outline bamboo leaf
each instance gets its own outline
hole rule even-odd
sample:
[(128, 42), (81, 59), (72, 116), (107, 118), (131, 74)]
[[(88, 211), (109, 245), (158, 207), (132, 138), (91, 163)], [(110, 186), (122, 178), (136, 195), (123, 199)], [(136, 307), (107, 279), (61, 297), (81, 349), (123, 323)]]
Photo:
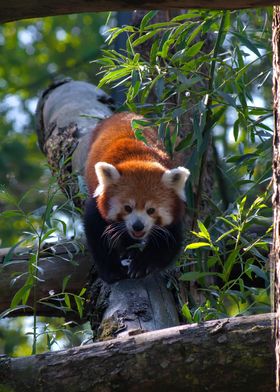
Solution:
[(153, 18), (157, 15), (158, 11), (156, 10), (151, 10), (153, 11), (149, 11), (143, 18), (140, 25), (140, 33), (141, 31), (141, 34), (144, 29)]
[(17, 307), (20, 302), (22, 302), (23, 305), (25, 305), (28, 299), (32, 286), (33, 285), (27, 284), (29, 285), (25, 285), (18, 290), (13, 297), (11, 303), (10, 308), (13, 309)]
[(199, 242), (197, 243), (193, 243), (186, 246), (185, 250), (193, 249), (197, 249), (203, 247), (211, 247), (211, 245), (209, 243), (205, 242)]

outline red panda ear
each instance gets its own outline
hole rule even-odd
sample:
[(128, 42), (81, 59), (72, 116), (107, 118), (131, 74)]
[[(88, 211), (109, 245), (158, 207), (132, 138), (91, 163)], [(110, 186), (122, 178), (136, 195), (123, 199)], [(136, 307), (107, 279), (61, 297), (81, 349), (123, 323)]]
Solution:
[(186, 198), (184, 190), (186, 181), (188, 178), (190, 174), (189, 170), (183, 167), (178, 167), (170, 170), (166, 170), (162, 176), (162, 181), (167, 188), (169, 188), (173, 189), (180, 198), (184, 201), (186, 201)]
[(119, 180), (120, 176), (120, 174), (116, 168), (112, 165), (108, 163), (104, 162), (98, 162), (95, 166), (95, 170), (97, 177), (99, 183), (94, 193), (94, 197), (98, 196), (99, 195), (104, 192), (105, 189), (110, 185), (115, 183)]

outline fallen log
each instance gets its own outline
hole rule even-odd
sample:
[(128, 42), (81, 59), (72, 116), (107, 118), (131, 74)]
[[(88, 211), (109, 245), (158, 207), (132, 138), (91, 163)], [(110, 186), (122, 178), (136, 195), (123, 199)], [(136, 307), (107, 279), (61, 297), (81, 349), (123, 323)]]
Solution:
[(274, 316), (270, 314), (233, 318), (211, 321), (200, 324), (185, 325), (97, 343), (82, 347), (56, 352), (21, 358), (10, 358), (4, 355), (0, 359), (0, 390), (55, 392), (61, 391), (74, 392), (111, 392), (151, 392), (156, 390), (177, 392), (186, 391), (199, 392), (203, 391), (214, 392), (271, 392), (274, 388), (274, 349), (271, 329)]

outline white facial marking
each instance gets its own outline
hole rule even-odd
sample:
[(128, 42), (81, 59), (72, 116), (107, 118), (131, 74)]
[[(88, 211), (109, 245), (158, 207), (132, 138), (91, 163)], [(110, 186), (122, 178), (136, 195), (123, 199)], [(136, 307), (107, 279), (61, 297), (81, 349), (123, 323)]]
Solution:
[(158, 213), (161, 218), (163, 227), (171, 224), (173, 220), (173, 218), (170, 211), (167, 209), (163, 207), (159, 207), (158, 209)]
[(164, 185), (168, 188), (173, 189), (180, 198), (184, 201), (186, 201), (186, 198), (184, 190), (186, 181), (188, 178), (190, 174), (189, 170), (183, 167), (178, 167), (170, 170), (166, 170), (162, 176), (162, 181)]
[(122, 206), (118, 198), (116, 197), (112, 197), (109, 202), (109, 205), (108, 216), (107, 216), (109, 220), (116, 220), (117, 216), (121, 211)]
[(97, 162), (95, 166), (95, 170), (99, 184), (96, 189), (94, 193), (94, 197), (98, 196), (104, 192), (105, 190), (109, 185), (117, 183), (120, 177), (120, 174), (116, 168), (112, 165), (106, 162)]

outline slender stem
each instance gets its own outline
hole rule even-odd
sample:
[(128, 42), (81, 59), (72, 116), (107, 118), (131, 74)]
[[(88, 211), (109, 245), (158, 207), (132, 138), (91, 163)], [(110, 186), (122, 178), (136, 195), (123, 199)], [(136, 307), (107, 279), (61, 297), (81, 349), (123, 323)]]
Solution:
[(40, 258), (41, 248), (43, 244), (42, 242), (42, 238), (44, 233), (44, 229), (46, 221), (46, 215), (48, 210), (48, 206), (52, 203), (56, 194), (56, 190), (51, 196), (51, 191), (52, 187), (50, 186), (49, 185), (47, 196), (47, 207), (43, 215), (40, 230), (36, 232), (38, 236), (38, 245), (35, 256), (35, 265), (34, 272), (32, 278), (33, 276), (33, 338), (32, 351), (32, 355), (35, 355), (37, 351), (37, 337), (38, 339), (37, 330), (37, 297), (36, 293), (37, 289), (37, 279), (38, 267), (37, 269), (38, 263)]

